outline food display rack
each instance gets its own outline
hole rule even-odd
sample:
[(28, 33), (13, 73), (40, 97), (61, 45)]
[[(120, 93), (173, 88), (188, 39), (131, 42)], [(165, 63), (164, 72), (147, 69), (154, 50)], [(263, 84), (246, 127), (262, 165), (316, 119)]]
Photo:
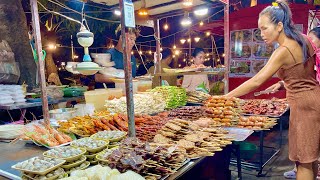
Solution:
[[(253, 130), (258, 133), (259, 133), (259, 158), (258, 162), (247, 162), (241, 161), (240, 152), (236, 154), (236, 159), (231, 159), (231, 164), (236, 165), (237, 163), (238, 167), (238, 170), (242, 168), (242, 166), (250, 169), (254, 169), (258, 171), (257, 176), (259, 177), (264, 176), (263, 171), (264, 167), (280, 152), (282, 146), (282, 142), (283, 124), (284, 115), (289, 109), (289, 105), (288, 107), (280, 116), (276, 116), (278, 118), (279, 124), (279, 133), (280, 137), (279, 138), (278, 147), (268, 147), (264, 146), (265, 136), (265, 131), (269, 131), (267, 130)], [(273, 151), (266, 160), (264, 160), (265, 152), (265, 148), (271, 149), (271, 151)], [(234, 145), (234, 149), (239, 152), (239, 145)], [(272, 117), (274, 118), (275, 116), (266, 116), (268, 117)], [(240, 163), (240, 168), (239, 167), (239, 161)], [(259, 115), (254, 115), (257, 116), (261, 116)], [(240, 174), (241, 176), (241, 171)]]

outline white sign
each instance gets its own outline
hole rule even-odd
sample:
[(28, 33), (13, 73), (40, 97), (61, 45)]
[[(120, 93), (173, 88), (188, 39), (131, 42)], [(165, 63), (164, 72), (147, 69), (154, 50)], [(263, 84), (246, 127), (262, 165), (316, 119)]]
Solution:
[(124, 3), (124, 12), (125, 22), (125, 26), (128, 27), (135, 28), (135, 21), (134, 10), (134, 6), (132, 2), (130, 1), (132, 0), (126, 0)]

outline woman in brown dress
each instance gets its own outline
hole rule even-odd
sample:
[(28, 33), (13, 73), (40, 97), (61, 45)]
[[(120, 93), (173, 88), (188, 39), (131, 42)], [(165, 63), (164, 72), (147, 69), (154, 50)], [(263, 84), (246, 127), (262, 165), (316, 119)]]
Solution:
[(287, 91), (287, 99), (291, 108), (290, 113), (289, 136), (289, 159), (297, 164), (297, 180), (313, 180), (315, 177), (313, 166), (319, 157), (320, 135), (320, 88), (319, 83), (316, 79), (316, 71), (314, 70), (315, 62), (315, 54), (309, 41), (302, 36), (295, 28), (292, 21), (292, 15), (288, 5), (284, 2), (280, 1), (264, 9), (259, 16), (258, 24), (263, 39), (267, 44), (271, 44), (275, 42), (279, 43), (279, 47), (274, 51), (266, 65), (260, 72), (237, 88), (226, 95), (228, 97), (238, 97), (246, 94), (252, 91), (261, 85), (275, 74), (277, 73)]

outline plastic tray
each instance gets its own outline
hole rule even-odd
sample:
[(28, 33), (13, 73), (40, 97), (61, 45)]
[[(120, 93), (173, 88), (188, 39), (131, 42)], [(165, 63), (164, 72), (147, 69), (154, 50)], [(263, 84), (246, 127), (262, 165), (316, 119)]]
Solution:
[(86, 161), (87, 157), (83, 155), (80, 157), (80, 160), (75, 162), (71, 164), (65, 165), (60, 166), (65, 169), (70, 169), (74, 167), (76, 167)]
[(71, 144), (72, 140), (71, 142), (68, 142), (63, 144), (59, 144), (61, 145), (51, 147), (40, 143), (33, 140), (26, 140), (20, 139), (20, 140), (30, 144), (34, 144), (41, 147), (42, 146), (43, 146), (49, 149), (52, 149), (65, 146)]
[(55, 166), (48, 169), (44, 171), (32, 171), (24, 169), (22, 169), (15, 167), (17, 165), (13, 165), (11, 168), (24, 172), (35, 174), (41, 175), (45, 175), (50, 172), (58, 168), (63, 165), (66, 161), (65, 160), (61, 160), (61, 163), (60, 163)]
[[(71, 162), (77, 160), (86, 153), (86, 149), (84, 148), (78, 148), (82, 150), (82, 153), (79, 154), (71, 157), (63, 158), (55, 157), (47, 155), (48, 151), (44, 152), (43, 155), (43, 156), (51, 158), (56, 158), (66, 160), (66, 162)], [(76, 147), (72, 147), (75, 148), (76, 150)]]
[[(56, 175), (53, 176), (45, 179), (43, 180), (53, 180), (58, 179), (59, 176), (67, 174), (64, 172), (63, 173)], [(31, 179), (33, 180), (36, 178), (33, 178), (28, 175), (23, 173), (22, 176), (22, 179), (24, 179), (23, 177), (25, 177), (25, 179), (29, 179), (27, 180)], [(69, 176), (67, 175), (68, 176), (63, 176), (65, 177)], [(48, 175), (50, 173), (49, 171)]]
[(101, 162), (107, 163), (109, 162), (101, 157), (101, 156), (107, 152), (108, 151), (112, 151), (116, 149), (117, 149), (117, 147), (113, 147), (115, 148), (107, 149), (101, 152), (96, 155), (96, 159)]
[(116, 138), (111, 139), (105, 138), (107, 139), (97, 137), (96, 138), (97, 134), (94, 134), (90, 137), (98, 140), (108, 140), (108, 144), (110, 142), (116, 142), (120, 141), (126, 137), (127, 136), (127, 132), (123, 132), (125, 133), (123, 135)]
[[(91, 163), (88, 161), (83, 162), (87, 164), (83, 167), (79, 169), (76, 169), (79, 170), (83, 170), (89, 167)], [(71, 171), (70, 170), (65, 173), (69, 174), (74, 171), (75, 171), (75, 170)]]
[[(105, 143), (106, 144), (102, 146), (94, 149), (83, 147), (81, 147), (79, 148), (84, 148), (88, 151), (87, 152), (95, 153), (93, 152), (99, 152), (106, 148), (107, 148), (107, 147), (109, 143), (108, 141), (104, 141)], [(71, 144), (71, 146), (75, 147), (79, 147), (79, 146), (74, 145), (74, 143), (75, 143), (80, 140), (75, 140), (77, 141), (73, 141)], [(81, 138), (83, 139), (79, 139), (82, 140), (86, 138)], [(101, 141), (103, 140), (99, 140), (97, 141)], [(94, 140), (96, 140), (95, 138)]]
[(91, 155), (86, 154), (84, 155), (88, 158), (86, 159), (92, 159), (97, 158), (95, 157), (99, 154), (97, 153), (93, 154), (89, 154)]

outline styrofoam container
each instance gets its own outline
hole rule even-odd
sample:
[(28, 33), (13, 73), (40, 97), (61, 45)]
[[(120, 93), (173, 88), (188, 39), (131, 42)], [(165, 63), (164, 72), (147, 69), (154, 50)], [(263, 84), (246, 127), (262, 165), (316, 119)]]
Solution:
[(14, 139), (20, 136), (23, 132), (24, 125), (16, 125), (18, 124), (13, 125), (9, 124), (10, 125), (0, 125), (0, 138), (3, 139)]

